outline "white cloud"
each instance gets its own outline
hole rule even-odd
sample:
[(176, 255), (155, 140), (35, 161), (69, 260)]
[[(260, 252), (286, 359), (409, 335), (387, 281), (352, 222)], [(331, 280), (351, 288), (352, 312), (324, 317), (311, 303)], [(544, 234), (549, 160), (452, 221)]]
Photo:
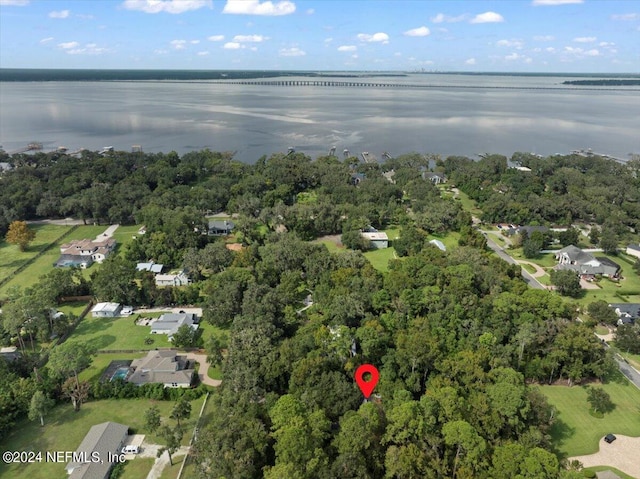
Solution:
[(402, 53), (400, 52), (396, 52), (395, 51), (394, 56), (399, 57), (403, 56), (402, 55)]
[(585, 0), (533, 0), (532, 3), (533, 6), (553, 6), (569, 4), (581, 4)]
[(556, 38), (555, 37), (551, 35), (538, 35), (540, 36), (535, 36), (532, 38), (536, 41), (544, 41), (542, 42), (552, 41)]
[(624, 21), (630, 21), (639, 20), (640, 18), (640, 14), (636, 13), (629, 13), (627, 14), (615, 14), (611, 15), (611, 19), (613, 20)]
[(473, 19), (470, 20), (470, 23), (474, 24), (491, 23), (499, 23), (504, 22), (503, 16), (495, 12), (488, 11), (481, 14), (476, 15)]
[(420, 26), (422, 27), (415, 28), (404, 32), (405, 37), (406, 36), (415, 37), (424, 37), (430, 35), (430, 29), (425, 26)]
[(59, 19), (63, 19), (68, 18), (70, 14), (70, 10), (62, 10), (60, 11), (52, 11), (48, 14), (49, 18)]
[(290, 48), (284, 48), (279, 50), (279, 55), (281, 56), (290, 57), (294, 57), (305, 56), (306, 52), (297, 47), (294, 47)]
[(566, 53), (572, 54), (578, 56), (578, 57), (591, 56), (591, 57), (600, 56), (599, 50), (595, 49), (585, 50), (581, 48), (577, 47), (565, 46), (564, 51)]
[(342, 45), (337, 48), (337, 51), (343, 52), (356, 51), (357, 49), (357, 47), (353, 45)]
[(573, 39), (574, 42), (581, 43), (592, 43), (596, 41), (598, 39), (595, 37), (577, 37)]
[(307, 16), (308, 15), (313, 15), (315, 13), (315, 9), (311, 8), (306, 11)]
[(432, 23), (454, 23), (463, 21), (467, 20), (469, 16), (467, 14), (463, 14), (458, 16), (452, 16), (446, 15), (442, 13), (439, 13), (435, 16), (430, 18)]
[(214, 42), (216, 42), (223, 41), (225, 37), (224, 35), (214, 35), (207, 37), (208, 40)]
[(365, 42), (381, 42), (387, 44), (389, 40), (389, 36), (385, 33), (379, 32), (372, 35), (363, 33), (358, 34), (357, 37), (360, 41)]
[(332, 42), (333, 40), (333, 38), (331, 37), (327, 38), (324, 41), (325, 44), (328, 44)]
[(96, 18), (93, 15), (89, 14), (75, 14), (75, 17), (85, 20), (92, 20)]
[(206, 7), (212, 7), (212, 0), (125, 0), (122, 5), (122, 7), (128, 10), (142, 11), (142, 12), (155, 14), (156, 13), (164, 12), (172, 14), (178, 14)]
[(99, 47), (95, 44), (87, 44), (85, 47), (68, 50), (67, 49), (67, 53), (73, 55), (100, 55), (104, 53), (108, 52), (108, 49)]
[(351, 58), (356, 59), (358, 59), (358, 54), (355, 54), (351, 55)]
[(531, 63), (532, 59), (528, 56), (519, 54), (514, 52), (504, 57), (505, 61), (515, 61), (520, 60), (526, 63)]
[(243, 43), (250, 42), (258, 43), (270, 39), (267, 37), (265, 37), (261, 35), (237, 35), (233, 38), (233, 42)]
[(271, 1), (260, 2), (259, 0), (227, 0), (222, 13), (229, 14), (243, 14), (254, 15), (275, 16), (286, 15), (294, 13), (297, 8), (293, 2), (284, 0), (274, 3)]
[(510, 40), (504, 39), (497, 42), (496, 41), (496, 45), (502, 47), (507, 47), (511, 48), (522, 49), (523, 47), (523, 42), (520, 40)]
[(91, 43), (85, 44), (82, 48), (77, 40), (71, 42), (67, 42), (59, 43), (57, 46), (63, 50), (68, 54), (73, 55), (99, 55), (105, 53), (109, 51), (108, 49), (103, 47), (98, 47), (97, 43)]
[(210, 54), (210, 52), (208, 51), (201, 51), (197, 52), (197, 55), (200, 56), (206, 56)]
[(470, 58), (465, 61), (465, 64), (470, 65), (475, 65), (476, 63), (476, 59), (474, 58)]
[(29, 4), (29, 0), (0, 0), (0, 6), (25, 6)]
[(47, 37), (42, 39), (38, 42), (41, 44), (45, 44), (55, 39), (53, 38), (55, 37)]
[(181, 50), (185, 49), (187, 41), (185, 40), (172, 40), (170, 43), (172, 47), (176, 50)]
[(243, 47), (240, 43), (234, 42), (228, 42), (224, 44), (223, 48), (225, 49), (229, 49), (233, 50), (243, 48)]
[(599, 45), (601, 47), (610, 47), (615, 46), (615, 43), (611, 42), (600, 42)]
[(200, 42), (200, 40), (191, 40), (190, 43), (196, 45), (194, 44), (199, 44)]
[(553, 47), (547, 47), (545, 50), (550, 53), (554, 53), (555, 52), (555, 48)]
[(78, 42), (74, 41), (70, 42), (67, 42), (59, 43), (57, 46), (63, 49), (71, 49), (76, 48), (80, 45)]

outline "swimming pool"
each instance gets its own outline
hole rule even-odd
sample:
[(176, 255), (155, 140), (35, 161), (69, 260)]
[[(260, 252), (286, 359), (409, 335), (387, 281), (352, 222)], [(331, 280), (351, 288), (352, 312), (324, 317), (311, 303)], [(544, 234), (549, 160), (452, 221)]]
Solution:
[(116, 370), (112, 376), (110, 380), (111, 381), (115, 380), (116, 379), (121, 379), (125, 380), (128, 374), (129, 370), (129, 368), (125, 367), (121, 367)]

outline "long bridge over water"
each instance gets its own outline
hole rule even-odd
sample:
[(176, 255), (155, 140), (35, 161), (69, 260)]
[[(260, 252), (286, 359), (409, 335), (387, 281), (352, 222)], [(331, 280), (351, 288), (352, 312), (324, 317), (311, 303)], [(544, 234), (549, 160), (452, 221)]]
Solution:
[(640, 91), (640, 88), (611, 88), (560, 86), (551, 86), (547, 87), (537, 86), (496, 86), (474, 85), (457, 85), (429, 84), (376, 82), (357, 80), (321, 80), (317, 79), (309, 80), (293, 80), (289, 79), (275, 80), (269, 80), (251, 79), (249, 80), (217, 80), (206, 83), (215, 84), (250, 85), (290, 87), (341, 87), (354, 88), (413, 89), (478, 89), (501, 90), (572, 90), (610, 91), (614, 90), (629, 91)]

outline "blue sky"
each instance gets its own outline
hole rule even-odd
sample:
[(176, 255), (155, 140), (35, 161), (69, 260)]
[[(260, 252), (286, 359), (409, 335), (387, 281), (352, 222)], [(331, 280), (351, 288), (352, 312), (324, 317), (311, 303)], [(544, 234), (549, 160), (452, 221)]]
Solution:
[(11, 68), (222, 69), (387, 70), (502, 71), (540, 72), (640, 72), (640, 1), (590, 0), (414, 1), (328, 0), (311, 1), (217, 0), (0, 0), (0, 67)]

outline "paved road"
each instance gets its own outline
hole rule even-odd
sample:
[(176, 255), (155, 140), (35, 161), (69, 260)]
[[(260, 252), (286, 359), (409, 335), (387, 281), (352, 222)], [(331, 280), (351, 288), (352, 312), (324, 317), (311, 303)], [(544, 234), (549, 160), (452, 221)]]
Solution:
[(634, 368), (624, 361), (619, 359), (617, 356), (615, 359), (618, 364), (620, 370), (634, 385), (640, 389), (640, 373)]
[[(484, 235), (487, 240), (488, 247), (494, 251), (501, 258), (510, 264), (519, 265), (517, 261), (516, 261), (509, 255), (497, 244), (486, 234)], [(543, 285), (535, 278), (523, 268), (521, 268), (521, 273), (524, 280), (530, 287), (537, 289), (545, 289), (547, 288)]]

